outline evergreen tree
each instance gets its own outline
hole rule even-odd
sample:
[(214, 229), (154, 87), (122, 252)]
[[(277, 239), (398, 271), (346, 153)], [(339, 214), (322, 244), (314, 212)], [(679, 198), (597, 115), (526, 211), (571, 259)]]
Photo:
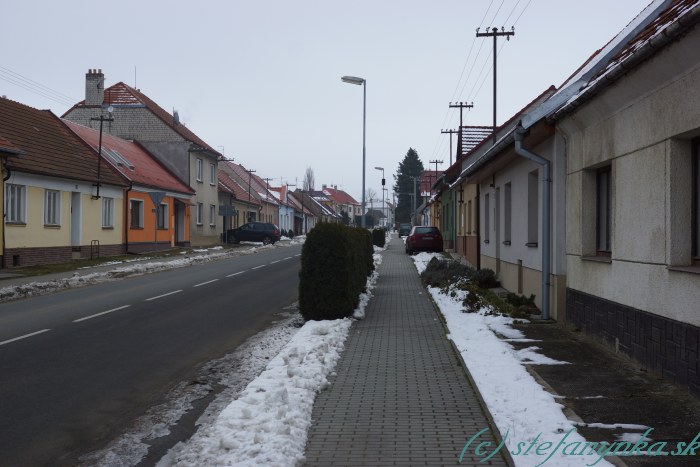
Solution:
[(410, 147), (403, 160), (399, 164), (398, 169), (394, 175), (395, 183), (393, 188), (398, 200), (397, 206), (395, 212), (396, 222), (403, 223), (407, 223), (411, 221), (413, 206), (413, 198), (409, 193), (414, 193), (416, 202), (415, 206), (417, 209), (422, 201), (420, 195), (420, 182), (419, 180), (414, 183), (413, 177), (420, 177), (424, 169), (423, 163), (419, 158), (417, 151)]

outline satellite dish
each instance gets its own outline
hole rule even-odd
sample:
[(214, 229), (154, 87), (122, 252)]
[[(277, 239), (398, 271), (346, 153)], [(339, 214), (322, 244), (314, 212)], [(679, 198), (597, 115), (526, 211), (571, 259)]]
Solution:
[(107, 109), (108, 113), (111, 114), (113, 113), (114, 109), (115, 108), (111, 105), (109, 105)]

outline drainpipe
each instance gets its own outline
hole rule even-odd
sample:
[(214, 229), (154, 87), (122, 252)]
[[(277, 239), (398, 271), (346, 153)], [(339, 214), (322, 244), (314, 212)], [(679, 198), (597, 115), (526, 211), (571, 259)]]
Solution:
[(475, 264), (477, 270), (481, 269), (481, 262), (480, 258), (481, 254), (481, 237), (480, 233), (481, 229), (480, 212), (480, 184), (476, 183), (475, 215), (476, 235), (476, 266)]
[(126, 188), (124, 200), (125, 198), (124, 221), (124, 225), (125, 243), (126, 249), (125, 253), (129, 255), (129, 209), (130, 205), (129, 198), (129, 193), (133, 187), (133, 182), (130, 182), (129, 188)]
[[(6, 214), (5, 209), (5, 202), (3, 202), (2, 211), (2, 218), (0, 221), (3, 222), (2, 231), (2, 258), (0, 264), (0, 268), (4, 268), (6, 259), (6, 248), (5, 225), (5, 218)], [(11, 176), (11, 170), (6, 166), (6, 159), (3, 163), (4, 170), (7, 172), (3, 179), (3, 187), (4, 189), (4, 184)]]
[(550, 213), (550, 192), (551, 188), (550, 165), (549, 161), (523, 147), (523, 139), (526, 132), (527, 131), (519, 124), (514, 133), (515, 147), (515, 152), (519, 155), (543, 167), (543, 178), (542, 223), (542, 293), (542, 318), (547, 321), (550, 317), (550, 265), (551, 261), (550, 254), (551, 249), (550, 230), (551, 226)]

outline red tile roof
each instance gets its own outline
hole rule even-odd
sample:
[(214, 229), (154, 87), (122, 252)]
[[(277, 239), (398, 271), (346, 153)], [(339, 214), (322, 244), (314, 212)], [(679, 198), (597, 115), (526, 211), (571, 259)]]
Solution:
[(247, 191), (235, 180), (231, 177), (223, 170), (219, 169), (217, 172), (217, 177), (219, 184), (224, 190), (233, 195), (236, 200), (258, 206), (262, 205), (255, 197), (249, 196)]
[(325, 187), (323, 190), (325, 194), (335, 201), (339, 204), (343, 204), (347, 205), (349, 204), (356, 205), (360, 205), (354, 198), (344, 191), (329, 187)]
[[(68, 128), (61, 119), (48, 110), (39, 110), (5, 98), (0, 98), (0, 134), (7, 140), (12, 141), (13, 145), (26, 153), (24, 156), (8, 160), (8, 166), (15, 170), (24, 172), (91, 182), (97, 182), (97, 154)], [(107, 164), (101, 164), (101, 183), (126, 187), (126, 182), (120, 173)]]
[[(181, 136), (184, 139), (193, 143), (198, 146), (214, 153), (220, 158), (224, 157), (210, 146), (183, 124), (176, 121), (175, 117), (161, 107), (139, 90), (131, 87), (122, 82), (120, 82), (104, 90), (104, 105), (112, 105), (116, 107), (127, 107), (131, 106), (144, 107), (149, 110), (166, 125)], [(84, 99), (63, 114), (64, 118), (73, 109), (81, 107), (86, 107)]]
[(23, 154), (24, 152), (13, 144), (8, 140), (0, 136), (0, 153), (8, 154), (17, 155)]
[[(153, 188), (185, 194), (195, 194), (194, 190), (180, 181), (143, 148), (136, 143), (118, 138), (103, 132), (102, 139), (102, 149), (103, 159), (120, 171), (126, 178), (138, 184)], [(66, 125), (97, 152), (99, 147), (99, 131), (65, 120)]]
[(274, 204), (279, 204), (279, 200), (267, 191), (267, 183), (255, 174), (247, 171), (243, 165), (234, 163), (230, 161), (227, 161), (222, 163), (224, 163), (228, 165), (244, 183), (246, 190), (251, 189), (261, 197), (262, 201)]

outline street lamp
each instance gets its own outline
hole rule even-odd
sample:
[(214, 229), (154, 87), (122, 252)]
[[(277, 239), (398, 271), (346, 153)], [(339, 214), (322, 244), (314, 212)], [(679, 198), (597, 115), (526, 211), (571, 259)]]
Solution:
[(341, 79), (343, 82), (363, 86), (363, 145), (362, 168), (362, 206), (361, 227), (365, 228), (365, 205), (366, 207), (365, 198), (365, 163), (366, 151), (365, 147), (366, 121), (366, 80), (363, 78), (351, 76), (343, 76)]
[(373, 167), (377, 170), (380, 170), (382, 173), (382, 213), (384, 216), (384, 189), (385, 183), (384, 172), (384, 168), (382, 167)]

